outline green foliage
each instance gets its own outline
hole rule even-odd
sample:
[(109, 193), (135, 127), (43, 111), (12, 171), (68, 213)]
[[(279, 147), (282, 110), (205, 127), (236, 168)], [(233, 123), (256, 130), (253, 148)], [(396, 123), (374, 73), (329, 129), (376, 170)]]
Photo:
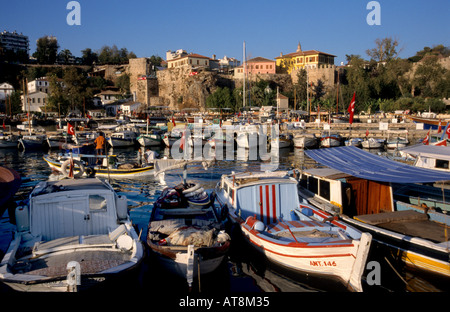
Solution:
[(115, 86), (119, 88), (120, 92), (125, 96), (130, 94), (130, 78), (128, 74), (124, 73), (116, 79), (115, 84)]
[(114, 46), (104, 46), (97, 52), (98, 56), (98, 62), (101, 64), (123, 64), (128, 63), (129, 59), (134, 58), (136, 58), (136, 55), (132, 52), (128, 52), (127, 48), (122, 48), (119, 50), (116, 45), (112, 45)]
[(206, 102), (207, 107), (212, 108), (235, 108), (235, 103), (234, 98), (231, 91), (228, 87), (223, 87), (225, 88), (218, 87), (215, 92), (211, 94), (207, 97)]
[(36, 52), (32, 54), (37, 60), (38, 64), (55, 64), (57, 57), (57, 53), (59, 46), (56, 38), (54, 37), (45, 36), (38, 39), (36, 45)]

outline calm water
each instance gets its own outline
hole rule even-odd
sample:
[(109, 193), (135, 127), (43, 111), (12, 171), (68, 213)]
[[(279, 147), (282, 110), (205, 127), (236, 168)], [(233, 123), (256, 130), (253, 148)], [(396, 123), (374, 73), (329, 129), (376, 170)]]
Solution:
[[(188, 290), (185, 281), (164, 272), (155, 262), (151, 256), (147, 258), (139, 278), (139, 282), (135, 286), (140, 289), (153, 290), (170, 289), (170, 293), (183, 293), (188, 291), (205, 293), (209, 291), (234, 292), (318, 292), (325, 291), (332, 292), (345, 291), (340, 285), (331, 281), (308, 275), (300, 275), (294, 276), (290, 273), (284, 272), (281, 268), (273, 267), (261, 261), (261, 257), (248, 252), (248, 248), (242, 247), (241, 242), (234, 242), (229, 258), (216, 273), (205, 277), (194, 284), (193, 289)], [(153, 203), (166, 185), (175, 185), (182, 181), (182, 170), (176, 170), (165, 175), (164, 183), (153, 177), (136, 179), (120, 180), (111, 180), (110, 183), (119, 194), (127, 196), (131, 219), (141, 233), (141, 238), (145, 240), (147, 226)], [(16, 195), (16, 201), (25, 198), (33, 187), (39, 182), (55, 176), (42, 157), (50, 151), (35, 151), (21, 152), (14, 149), (2, 149), (0, 153), (0, 164), (14, 169), (20, 174), (23, 180), (21, 188)], [(406, 274), (395, 271), (386, 263), (382, 264), (382, 280), (381, 285), (365, 286), (365, 291), (370, 292), (440, 291), (444, 289), (412, 274)], [(261, 161), (248, 161), (245, 157), (241, 160), (217, 161), (213, 166), (205, 170), (199, 165), (193, 165), (188, 167), (188, 180), (202, 184), (204, 188), (209, 189), (214, 188), (222, 174), (227, 174), (233, 171), (259, 171), (261, 167)], [(310, 167), (315, 165), (314, 161), (306, 157), (300, 149), (280, 149), (280, 160), (278, 164), (279, 169)], [(9, 222), (7, 210), (0, 220), (0, 258), (8, 247), (13, 227)], [(109, 150), (124, 161), (135, 161), (137, 157), (137, 148)], [(169, 155), (169, 149), (154, 149), (162, 155)]]

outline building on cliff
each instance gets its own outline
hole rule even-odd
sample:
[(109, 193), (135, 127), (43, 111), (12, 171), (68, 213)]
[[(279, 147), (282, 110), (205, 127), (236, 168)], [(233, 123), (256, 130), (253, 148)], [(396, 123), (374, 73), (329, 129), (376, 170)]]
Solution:
[(256, 57), (246, 61), (243, 65), (235, 68), (234, 77), (241, 80), (244, 76), (244, 67), (245, 69), (245, 75), (272, 74), (276, 74), (276, 62), (272, 60), (261, 57)]
[(210, 58), (205, 56), (194, 53), (190, 53), (185, 55), (183, 54), (175, 58), (168, 60), (167, 61), (167, 65), (168, 69), (178, 68), (179, 67), (186, 66), (190, 66), (194, 68), (201, 68), (201, 67), (209, 69), (210, 65)]
[(337, 56), (330, 54), (314, 50), (303, 51), (299, 42), (296, 52), (286, 54), (280, 53), (280, 56), (275, 58), (276, 60), (277, 71), (281, 73), (286, 73), (291, 74), (291, 71), (301, 69), (306, 67), (313, 68), (317, 67), (320, 65), (334, 65), (334, 58)]

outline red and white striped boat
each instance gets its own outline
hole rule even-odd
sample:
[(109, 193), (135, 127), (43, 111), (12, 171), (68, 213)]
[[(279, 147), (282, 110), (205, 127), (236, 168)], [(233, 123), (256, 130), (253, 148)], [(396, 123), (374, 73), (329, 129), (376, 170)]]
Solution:
[(223, 207), (227, 204), (228, 210), (228, 215), (232, 222), (238, 223), (245, 238), (251, 245), (266, 256), (268, 260), (293, 270), (305, 273), (321, 274), (341, 279), (344, 285), (353, 291), (362, 291), (361, 278), (365, 268), (372, 238), (370, 234), (362, 232), (334, 218), (326, 212), (309, 205), (300, 203), (297, 188), (297, 181), (285, 172), (265, 173), (239, 173), (228, 175), (223, 175), (221, 180), (216, 187), (217, 199)]

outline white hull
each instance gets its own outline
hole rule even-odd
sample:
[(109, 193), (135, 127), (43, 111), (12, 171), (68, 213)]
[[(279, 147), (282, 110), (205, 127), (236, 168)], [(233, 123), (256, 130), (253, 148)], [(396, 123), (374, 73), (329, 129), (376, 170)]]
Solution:
[(321, 140), (321, 146), (324, 147), (336, 147), (341, 145), (341, 141), (333, 138), (325, 138)]
[(138, 137), (138, 141), (141, 146), (160, 146), (162, 142), (163, 141), (159, 138), (157, 138), (149, 137), (144, 135), (140, 135), (142, 136)]
[(309, 273), (331, 276), (340, 278), (346, 285), (347, 281), (355, 291), (362, 291), (361, 278), (359, 271), (364, 269), (370, 247), (371, 237), (370, 235), (363, 233), (360, 240), (349, 240), (347, 246), (335, 246), (325, 244), (322, 246), (307, 246), (307, 244), (297, 243), (280, 243), (281, 240), (271, 239), (267, 236), (264, 237), (244, 223), (241, 228), (248, 242), (255, 248), (266, 256), (268, 260), (298, 272)]
[(127, 147), (134, 146), (134, 140), (130, 140), (124, 139), (126, 140), (114, 138), (108, 138), (107, 140), (109, 144), (113, 147)]
[(370, 148), (368, 149), (375, 148), (380, 148), (384, 147), (384, 140), (380, 139), (375, 139), (371, 138), (367, 140), (365, 140), (361, 143), (363, 148)]
[(317, 139), (313, 136), (295, 136), (293, 140), (295, 149), (296, 148), (307, 148), (316, 146), (317, 143)]

